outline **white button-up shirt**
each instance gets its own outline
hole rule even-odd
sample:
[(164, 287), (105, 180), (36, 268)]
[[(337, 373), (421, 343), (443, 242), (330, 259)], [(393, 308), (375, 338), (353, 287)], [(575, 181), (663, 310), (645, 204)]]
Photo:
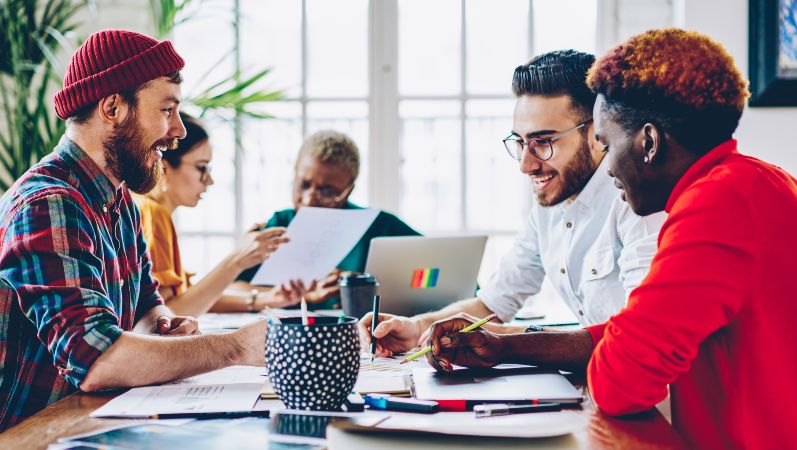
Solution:
[(503, 322), (511, 321), (529, 296), (538, 293), (546, 274), (550, 277), (553, 287), (583, 325), (603, 323), (625, 306), (629, 294), (646, 276), (657, 247), (658, 233), (666, 217), (663, 212), (643, 217), (637, 216), (621, 198), (606, 170), (606, 165), (603, 161), (584, 188), (575, 199), (550, 207), (532, 206), (525, 228), (520, 232), (511, 251), (503, 257), (498, 270), (477, 294)]

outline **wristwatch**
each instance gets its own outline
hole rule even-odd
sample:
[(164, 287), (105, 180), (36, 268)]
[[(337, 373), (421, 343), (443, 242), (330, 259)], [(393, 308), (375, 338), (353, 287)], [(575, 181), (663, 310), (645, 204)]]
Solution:
[(249, 293), (248, 302), (247, 300), (248, 311), (251, 312), (256, 312), (255, 305), (255, 303), (260, 292), (256, 289), (252, 289)]
[(524, 331), (525, 333), (534, 332), (541, 332), (545, 330), (540, 326), (532, 324), (531, 323)]

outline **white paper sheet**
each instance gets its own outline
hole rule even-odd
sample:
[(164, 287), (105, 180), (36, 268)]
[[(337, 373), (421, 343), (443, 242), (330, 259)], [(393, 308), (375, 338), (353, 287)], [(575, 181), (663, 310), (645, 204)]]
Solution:
[(267, 369), (263, 367), (236, 365), (198, 375), (171, 383), (169, 384), (190, 384), (199, 385), (222, 384), (258, 384), (263, 385), (267, 379)]
[(372, 224), (379, 212), (375, 209), (346, 209), (301, 207), (288, 227), (286, 235), (291, 241), (283, 245), (262, 264), (252, 279), (252, 284), (261, 285), (275, 285), (299, 279), (308, 284), (315, 280), (321, 280), (333, 270), (353, 248)]
[[(268, 318), (268, 314), (264, 311), (257, 313), (206, 313), (201, 315), (197, 318), (201, 333), (220, 333), (233, 331), (255, 321)], [(301, 313), (299, 310), (278, 309), (274, 308), (270, 312), (278, 318), (293, 317), (299, 317)], [(341, 309), (335, 310), (316, 310), (311, 312), (309, 316), (326, 316), (337, 317), (343, 314)]]
[(241, 383), (237, 384), (175, 384), (158, 386), (134, 388), (112, 400), (89, 415), (92, 417), (149, 418), (158, 414), (236, 412), (251, 411), (258, 399), (263, 383)]

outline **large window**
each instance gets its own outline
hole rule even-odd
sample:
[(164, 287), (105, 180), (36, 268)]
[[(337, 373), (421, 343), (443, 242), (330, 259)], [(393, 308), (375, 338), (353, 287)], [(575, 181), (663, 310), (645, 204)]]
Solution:
[[(363, 168), (351, 199), (356, 203), (382, 208), (395, 213), (424, 233), (478, 232), (492, 235), (483, 269), (490, 272), (517, 232), (533, 199), (528, 180), (518, 172), (517, 163), (506, 155), (499, 140), (510, 131), (513, 103), (510, 86), (513, 69), (539, 53), (561, 47), (595, 51), (597, 0), (335, 0), (229, 0), (212, 2), (215, 8), (230, 8), (230, 21), (198, 20), (180, 28), (174, 40), (188, 62), (185, 73), (187, 91), (213, 78), (208, 69), (220, 64), (250, 72), (266, 66), (273, 68), (269, 87), (286, 89), (286, 99), (263, 107), (276, 119), (231, 121), (207, 117), (215, 149), (213, 174), (216, 182), (198, 208), (179, 210), (177, 221), (186, 268), (202, 273), (213, 266), (232, 248), (236, 236), (254, 222), (267, 220), (274, 211), (291, 206), (290, 186), (295, 155), (304, 136), (325, 127), (351, 134), (362, 151)], [(219, 63), (219, 57), (230, 50), (232, 55)]]

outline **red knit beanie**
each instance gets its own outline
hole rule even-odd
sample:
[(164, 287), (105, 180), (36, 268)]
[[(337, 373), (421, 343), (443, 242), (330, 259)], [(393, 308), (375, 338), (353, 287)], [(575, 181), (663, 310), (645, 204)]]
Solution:
[(54, 95), (54, 103), (57, 114), (62, 120), (72, 116), (76, 111), (109, 95), (129, 90), (154, 79), (181, 70), (184, 66), (184, 60), (178, 55), (169, 41), (160, 42), (150, 37), (134, 32), (122, 30), (104, 30), (91, 35), (76, 52), (71, 59), (64, 78), (63, 88)]

